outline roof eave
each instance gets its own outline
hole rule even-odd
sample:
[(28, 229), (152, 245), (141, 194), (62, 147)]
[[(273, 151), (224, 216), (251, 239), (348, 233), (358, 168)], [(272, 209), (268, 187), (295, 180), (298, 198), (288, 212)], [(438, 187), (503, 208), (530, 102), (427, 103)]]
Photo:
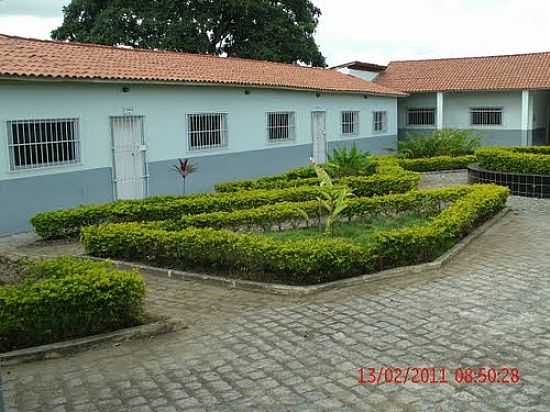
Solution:
[(22, 75), (0, 74), (0, 80), (38, 81), (63, 82), (76, 82), (93, 83), (116, 84), (138, 84), (161, 85), (196, 86), (207, 86), (212, 87), (216, 86), (242, 88), (268, 89), (277, 90), (288, 90), (317, 93), (318, 92), (325, 93), (367, 95), (385, 97), (407, 97), (407, 93), (395, 91), (387, 92), (382, 92), (362, 90), (321, 88), (313, 88), (266, 84), (227, 82), (205, 81), (154, 80), (142, 79), (127, 79), (123, 78), (117, 79), (99, 78), (89, 77), (83, 78), (60, 76), (36, 76)]

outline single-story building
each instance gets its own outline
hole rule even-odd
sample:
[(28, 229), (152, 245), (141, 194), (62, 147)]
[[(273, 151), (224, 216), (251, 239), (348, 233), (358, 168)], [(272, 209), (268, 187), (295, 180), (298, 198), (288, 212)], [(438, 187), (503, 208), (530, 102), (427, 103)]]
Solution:
[(398, 100), (398, 137), (403, 137), (410, 133), (425, 133), (444, 128), (471, 129), (479, 133), (484, 145), (539, 145), (550, 144), (550, 52), (501, 56), (400, 61), (391, 62), (387, 67), (357, 61), (335, 67), (338, 71), (372, 81), (379, 85), (406, 92), (409, 96)]
[(180, 194), (182, 190), (181, 178), (174, 168), (180, 158), (190, 158), (198, 170), (189, 177), (188, 190), (193, 191), (211, 190), (214, 184), (226, 180), (268, 175), (306, 164), (312, 156), (321, 163), (335, 146), (356, 144), (362, 149), (377, 153), (395, 150), (397, 139), (397, 98), (407, 94), (372, 82), (330, 70), (235, 58), (225, 58), (185, 53), (153, 51), (29, 39), (0, 35), (0, 234), (30, 230), (29, 217), (40, 211), (122, 199), (139, 199), (149, 195)]

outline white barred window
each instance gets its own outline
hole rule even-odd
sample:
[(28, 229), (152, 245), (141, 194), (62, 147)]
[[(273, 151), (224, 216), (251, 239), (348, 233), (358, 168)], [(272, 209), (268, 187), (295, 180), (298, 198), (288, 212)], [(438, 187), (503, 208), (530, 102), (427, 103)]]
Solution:
[(502, 125), (502, 108), (487, 107), (489, 108), (472, 108), (470, 112), (471, 114), (471, 125), (476, 126), (498, 126)]
[(408, 126), (431, 126), (435, 125), (435, 109), (431, 108), (412, 108), (408, 110)]
[(373, 128), (374, 132), (382, 132), (386, 131), (387, 127), (387, 112), (385, 111), (376, 111), (374, 112), (373, 113)]
[(292, 112), (272, 112), (267, 114), (267, 126), (268, 140), (271, 142), (277, 142), (289, 140), (293, 140), (295, 137), (295, 114)]
[(227, 115), (224, 113), (202, 113), (198, 114), (188, 114), (188, 134), (189, 150), (196, 150), (224, 147), (227, 145)]
[(359, 111), (345, 111), (341, 113), (341, 132), (342, 136), (358, 136), (359, 132)]
[(10, 160), (10, 167), (11, 171), (22, 169), (45, 168), (49, 167), (79, 163), (80, 157), (78, 119), (44, 119), (42, 120), (28, 120), (8, 121), (8, 145)]

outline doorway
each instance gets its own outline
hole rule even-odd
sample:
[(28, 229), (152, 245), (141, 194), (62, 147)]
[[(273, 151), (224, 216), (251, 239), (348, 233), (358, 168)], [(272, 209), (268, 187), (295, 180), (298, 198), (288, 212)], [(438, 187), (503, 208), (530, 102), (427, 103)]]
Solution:
[(313, 152), (313, 160), (317, 163), (321, 164), (327, 162), (327, 154), (328, 150), (327, 143), (326, 118), (326, 112), (322, 111), (316, 111), (311, 113), (312, 121), (312, 130)]

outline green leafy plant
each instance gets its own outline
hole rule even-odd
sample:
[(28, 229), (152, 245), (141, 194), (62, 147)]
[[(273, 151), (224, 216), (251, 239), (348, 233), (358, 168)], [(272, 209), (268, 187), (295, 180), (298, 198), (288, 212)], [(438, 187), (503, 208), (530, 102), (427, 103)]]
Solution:
[(409, 134), (406, 138), (399, 141), (399, 146), (398, 150), (400, 156), (411, 159), (422, 158), (428, 158), (438, 156), (449, 156), (453, 157), (473, 154), (480, 146), (481, 137), (471, 130), (451, 129), (444, 129), (435, 131), (431, 135), (413, 134)]
[(375, 172), (375, 164), (371, 160), (369, 152), (363, 152), (358, 149), (354, 143), (352, 147), (349, 151), (346, 147), (338, 148), (334, 149), (332, 155), (329, 155), (329, 160), (326, 166), (328, 169), (333, 171), (336, 177), (367, 175), (371, 174)]
[(550, 175), (550, 147), (489, 147), (480, 149), (476, 153), (479, 162), (479, 166), (484, 169), (502, 172), (542, 175)]
[(332, 236), (334, 223), (336, 222), (338, 217), (349, 205), (349, 200), (353, 195), (352, 191), (346, 186), (335, 186), (327, 172), (319, 165), (312, 161), (313, 166), (320, 181), (320, 195), (317, 199), (321, 207), (327, 211), (327, 215), (325, 225), (325, 234)]
[(106, 332), (143, 323), (145, 286), (143, 278), (137, 273), (116, 270), (112, 264), (104, 262), (95, 262), (83, 259), (65, 257), (22, 263), (29, 276), (22, 282), (9, 287), (0, 288), (0, 352), (30, 346), (49, 343), (64, 339)]

